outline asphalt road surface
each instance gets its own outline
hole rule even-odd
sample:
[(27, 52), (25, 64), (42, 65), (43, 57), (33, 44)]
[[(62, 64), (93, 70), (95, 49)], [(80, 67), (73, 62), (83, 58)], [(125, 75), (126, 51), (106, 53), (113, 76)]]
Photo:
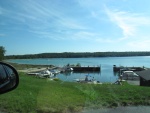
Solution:
[(150, 106), (131, 106), (127, 107), (123, 107), (111, 108), (99, 109), (93, 110), (95, 109), (88, 110), (84, 110), (81, 112), (79, 113), (150, 113)]

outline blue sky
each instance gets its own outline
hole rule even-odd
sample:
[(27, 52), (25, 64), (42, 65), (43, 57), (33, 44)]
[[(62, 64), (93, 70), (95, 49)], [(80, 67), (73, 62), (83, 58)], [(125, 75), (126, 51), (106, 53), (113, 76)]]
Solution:
[(4, 46), (6, 50), (6, 55), (13, 55), (32, 54), (50, 52), (94, 52), (117, 51), (150, 51), (150, 31), (149, 33), (150, 25), (150, 0), (0, 0), (0, 46)]

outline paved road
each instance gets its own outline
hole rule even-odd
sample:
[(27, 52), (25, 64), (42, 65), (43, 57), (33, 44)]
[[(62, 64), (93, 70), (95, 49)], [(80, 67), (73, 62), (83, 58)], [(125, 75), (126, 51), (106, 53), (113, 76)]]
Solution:
[(150, 106), (138, 106), (134, 107), (130, 106), (131, 107), (125, 107), (111, 108), (104, 109), (90, 110), (85, 110), (79, 113), (150, 113)]

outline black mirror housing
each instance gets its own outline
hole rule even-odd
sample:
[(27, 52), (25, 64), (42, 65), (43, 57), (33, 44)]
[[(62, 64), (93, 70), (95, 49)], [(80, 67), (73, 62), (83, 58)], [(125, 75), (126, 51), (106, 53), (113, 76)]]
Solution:
[(0, 62), (0, 94), (2, 94), (10, 91), (13, 90), (18, 86), (19, 82), (19, 76), (17, 70), (12, 66), (6, 63), (2, 62)]

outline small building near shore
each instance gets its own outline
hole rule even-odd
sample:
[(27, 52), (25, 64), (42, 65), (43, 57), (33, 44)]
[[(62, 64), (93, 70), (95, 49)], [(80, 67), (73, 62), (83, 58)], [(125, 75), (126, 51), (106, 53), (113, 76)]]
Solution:
[(150, 86), (150, 70), (143, 70), (145, 71), (140, 71), (135, 73), (138, 74), (140, 77), (140, 86)]

